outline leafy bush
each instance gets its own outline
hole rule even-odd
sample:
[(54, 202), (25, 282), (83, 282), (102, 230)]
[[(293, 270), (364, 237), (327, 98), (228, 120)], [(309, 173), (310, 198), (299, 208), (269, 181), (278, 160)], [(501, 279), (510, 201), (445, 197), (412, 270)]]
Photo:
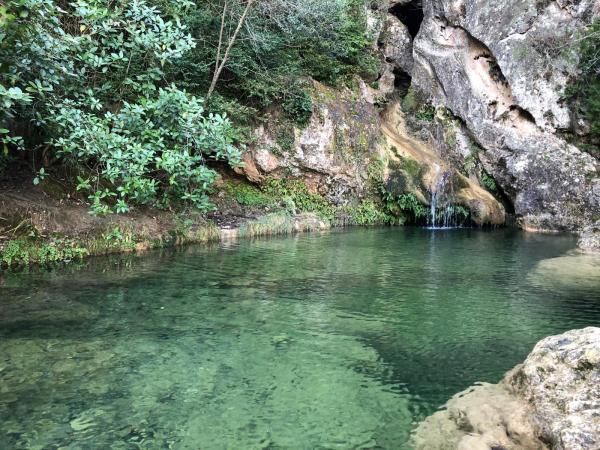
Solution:
[(266, 185), (265, 192), (272, 197), (280, 199), (285, 203), (292, 213), (301, 212), (313, 212), (323, 218), (331, 221), (335, 214), (335, 206), (333, 205), (322, 196), (316, 193), (311, 193), (305, 183), (301, 180), (270, 179)]
[(579, 106), (582, 114), (589, 121), (591, 142), (584, 146), (586, 150), (591, 150), (592, 154), (600, 155), (600, 137), (600, 19), (596, 19), (577, 41), (579, 46), (576, 50), (579, 55), (580, 61), (579, 65), (581, 72), (579, 77), (567, 90), (566, 95), (576, 102)]
[[(78, 189), (89, 192), (93, 213), (128, 212), (131, 203), (167, 207), (173, 199), (189, 201), (203, 209), (210, 207), (206, 194), (217, 175), (204, 165), (206, 158), (222, 159), (234, 165), (240, 164), (240, 152), (232, 145), (237, 134), (225, 115), (205, 113), (202, 100), (164, 82), (165, 67), (195, 47), (195, 42), (178, 19), (165, 20), (159, 9), (143, 0), (120, 0), (109, 3), (81, 0), (59, 7), (53, 0), (9, 0), (0, 12), (0, 65), (7, 70), (0, 72), (0, 100), (4, 105), (0, 135), (5, 147), (22, 148), (16, 130), (26, 130), (26, 146), (33, 149), (50, 144), (55, 156), (94, 175), (80, 178)], [(190, 6), (183, 2), (175, 2), (172, 11)]]
[(381, 183), (378, 188), (379, 193), (383, 201), (386, 213), (391, 216), (399, 217), (402, 223), (407, 220), (412, 223), (416, 223), (427, 216), (428, 210), (417, 198), (413, 193), (408, 193), (406, 192), (399, 195), (389, 192), (383, 183)]
[(383, 210), (381, 206), (372, 201), (363, 201), (357, 206), (347, 206), (341, 208), (341, 212), (347, 216), (344, 221), (344, 225), (356, 225), (365, 226), (390, 224), (395, 222), (394, 218)]
[(426, 217), (427, 213), (427, 210), (424, 205), (419, 202), (415, 195), (410, 193), (400, 195), (397, 199), (397, 203), (401, 211), (409, 214), (416, 220)]
[(307, 125), (312, 115), (313, 107), (312, 97), (305, 91), (300, 91), (289, 98), (285, 99), (282, 105), (283, 109), (292, 120), (297, 124), (303, 126)]
[(66, 262), (73, 260), (82, 258), (89, 254), (88, 250), (78, 246), (73, 242), (61, 239), (56, 239), (48, 243), (41, 243), (24, 239), (15, 239), (8, 242), (3, 249), (1, 256), (0, 261), (9, 266), (18, 264), (27, 265), (33, 262), (44, 264), (63, 261)]
[(497, 184), (493, 177), (488, 174), (485, 170), (482, 170), (481, 175), (481, 180), (486, 189), (491, 193), (496, 196), (498, 196), (500, 192), (498, 188)]
[[(125, 103), (118, 113), (114, 114), (109, 112), (99, 115), (87, 112), (73, 102), (64, 102), (56, 111), (50, 122), (60, 137), (52, 141), (59, 155), (79, 161), (85, 161), (91, 173), (99, 174), (87, 179), (80, 179), (78, 189), (90, 192), (93, 203), (93, 211), (97, 213), (128, 212), (128, 202), (166, 207), (174, 199), (188, 200), (201, 209), (208, 209), (209, 203), (206, 193), (218, 175), (203, 164), (207, 156), (226, 160), (233, 164), (240, 164), (240, 152), (232, 145), (233, 137), (231, 125), (227, 119), (219, 115), (205, 116), (203, 106), (198, 99), (172, 87), (159, 90), (155, 98), (140, 98), (136, 104)], [(103, 180), (109, 181), (109, 188), (101, 184)], [(113, 208), (109, 206), (109, 199), (115, 199)]]
[(255, 207), (256, 206), (268, 206), (276, 203), (274, 198), (268, 195), (255, 186), (244, 183), (229, 182), (225, 184), (223, 189), (231, 196), (234, 198), (237, 203), (243, 206)]

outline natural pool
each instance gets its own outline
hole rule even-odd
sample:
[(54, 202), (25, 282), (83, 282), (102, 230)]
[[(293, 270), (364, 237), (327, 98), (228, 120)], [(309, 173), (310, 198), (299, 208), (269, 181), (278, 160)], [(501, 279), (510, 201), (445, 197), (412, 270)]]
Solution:
[(96, 259), (83, 269), (3, 275), (0, 285), (0, 449), (138, 449), (370, 448), (407, 449), (411, 429), (452, 395), (477, 381), (497, 382), (507, 370), (524, 359), (536, 341), (545, 336), (588, 325), (600, 325), (600, 289), (593, 272), (573, 279), (559, 271), (545, 274), (538, 262), (562, 255), (576, 245), (573, 237), (532, 235), (514, 231), (392, 229), (362, 229), (189, 248), (128, 259)]

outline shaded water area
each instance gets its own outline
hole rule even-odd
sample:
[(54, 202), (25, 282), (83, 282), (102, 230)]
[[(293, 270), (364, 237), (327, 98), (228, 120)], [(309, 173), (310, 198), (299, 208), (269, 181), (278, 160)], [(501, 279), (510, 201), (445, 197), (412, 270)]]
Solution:
[(532, 235), (509, 230), (487, 231), (469, 230), (435, 231), (408, 229), (362, 229), (189, 248), (125, 260), (95, 259), (81, 269), (6, 275), (0, 289), (0, 448), (55, 449), (139, 449), (368, 448), (407, 449), (411, 431), (418, 422), (441, 406), (449, 397), (477, 381), (497, 382), (508, 369), (523, 360), (538, 339), (574, 328), (600, 324), (600, 286), (585, 276), (561, 281), (560, 270), (548, 277), (538, 268), (541, 260), (558, 257), (574, 247), (574, 237)]

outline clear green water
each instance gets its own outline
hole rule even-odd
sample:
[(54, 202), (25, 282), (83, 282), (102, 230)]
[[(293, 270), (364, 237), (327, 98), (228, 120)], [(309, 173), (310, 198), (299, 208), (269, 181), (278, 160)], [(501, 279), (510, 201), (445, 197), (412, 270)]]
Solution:
[(538, 339), (573, 328), (600, 324), (600, 286), (592, 279), (558, 279), (536, 269), (537, 262), (562, 255), (575, 245), (573, 237), (529, 235), (507, 230), (488, 232), (472, 230), (431, 231), (418, 229), (361, 229), (318, 235), (308, 235), (181, 250), (127, 260), (98, 259), (78, 271), (6, 275), (0, 285), (0, 449), (111, 448), (115, 449), (336, 448), (406, 449), (413, 426), (452, 396), (477, 381), (497, 382), (505, 372), (523, 359)]

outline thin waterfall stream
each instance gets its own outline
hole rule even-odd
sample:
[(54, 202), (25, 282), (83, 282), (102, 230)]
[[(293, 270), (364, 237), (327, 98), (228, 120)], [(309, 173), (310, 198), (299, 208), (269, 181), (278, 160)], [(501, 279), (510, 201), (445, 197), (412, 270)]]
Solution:
[(452, 172), (444, 171), (439, 177), (432, 187), (430, 209), (427, 227), (429, 229), (448, 229), (463, 227), (467, 218), (463, 210), (459, 209), (454, 203), (454, 187), (452, 181)]

